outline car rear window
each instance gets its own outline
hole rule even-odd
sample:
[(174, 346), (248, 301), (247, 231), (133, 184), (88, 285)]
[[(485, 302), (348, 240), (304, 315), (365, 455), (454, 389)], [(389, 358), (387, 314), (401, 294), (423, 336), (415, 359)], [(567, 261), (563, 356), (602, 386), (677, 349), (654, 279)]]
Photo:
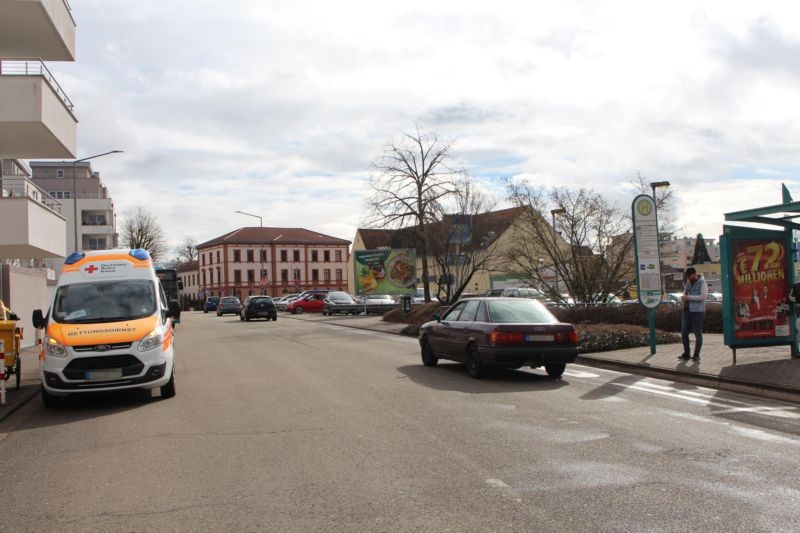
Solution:
[(558, 321), (538, 300), (521, 299), (519, 300), (508, 300), (488, 301), (487, 303), (491, 322), (500, 323), (557, 323)]

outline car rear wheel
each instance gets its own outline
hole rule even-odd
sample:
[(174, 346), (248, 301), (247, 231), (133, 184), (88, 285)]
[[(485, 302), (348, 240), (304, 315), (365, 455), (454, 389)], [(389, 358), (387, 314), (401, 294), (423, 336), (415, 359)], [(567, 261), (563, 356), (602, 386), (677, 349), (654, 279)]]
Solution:
[(467, 350), (467, 370), (469, 375), (473, 378), (479, 379), (483, 377), (485, 373), (484, 364), (483, 366), (477, 346), (474, 344), (470, 344)]
[(567, 364), (548, 364), (544, 366), (548, 375), (553, 378), (560, 378), (565, 370)]
[(298, 306), (298, 307), (295, 308), (294, 313), (297, 314), (302, 314), (304, 310), (303, 307)]
[(429, 342), (430, 341), (426, 338), (422, 341), (421, 352), (421, 357), (423, 365), (429, 367), (436, 366), (438, 362), (438, 358), (434, 354)]

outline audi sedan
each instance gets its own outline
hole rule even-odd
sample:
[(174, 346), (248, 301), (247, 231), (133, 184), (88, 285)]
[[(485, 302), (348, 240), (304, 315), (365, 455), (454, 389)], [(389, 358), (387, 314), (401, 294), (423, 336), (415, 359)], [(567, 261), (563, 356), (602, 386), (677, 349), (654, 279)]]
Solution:
[(489, 367), (519, 368), (526, 365), (532, 368), (544, 367), (548, 375), (554, 378), (560, 378), (568, 364), (574, 362), (578, 353), (578, 334), (571, 324), (561, 322), (540, 302), (533, 299), (501, 297), (481, 297), (460, 300), (441, 317), (422, 325), (419, 338), (422, 361), (425, 366), (435, 366), (439, 359), (448, 359), (464, 363), (470, 376), (474, 378), (483, 377)]

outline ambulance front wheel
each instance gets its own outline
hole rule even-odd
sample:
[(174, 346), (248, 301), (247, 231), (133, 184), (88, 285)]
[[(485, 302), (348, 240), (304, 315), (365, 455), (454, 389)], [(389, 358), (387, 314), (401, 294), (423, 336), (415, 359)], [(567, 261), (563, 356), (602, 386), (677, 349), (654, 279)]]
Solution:
[(175, 384), (175, 373), (173, 369), (170, 379), (164, 386), (160, 387), (161, 398), (170, 398), (174, 397), (176, 393)]
[(46, 391), (46, 390), (42, 384), (41, 389), (41, 393), (42, 401), (46, 409), (47, 408), (54, 408), (59, 406), (62, 402), (63, 398), (58, 396), (52, 395)]

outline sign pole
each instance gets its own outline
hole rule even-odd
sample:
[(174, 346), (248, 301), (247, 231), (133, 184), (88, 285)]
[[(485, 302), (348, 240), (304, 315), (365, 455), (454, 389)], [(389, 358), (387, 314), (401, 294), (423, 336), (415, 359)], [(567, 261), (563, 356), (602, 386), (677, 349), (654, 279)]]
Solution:
[(634, 230), (634, 240), (637, 274), (637, 289), (639, 301), (648, 311), (648, 321), (650, 340), (651, 355), (655, 355), (656, 351), (655, 310), (661, 302), (662, 294), (662, 282), (660, 268), (660, 258), (658, 242), (658, 231), (656, 207), (654, 198), (644, 193), (634, 198), (632, 205), (632, 214)]

